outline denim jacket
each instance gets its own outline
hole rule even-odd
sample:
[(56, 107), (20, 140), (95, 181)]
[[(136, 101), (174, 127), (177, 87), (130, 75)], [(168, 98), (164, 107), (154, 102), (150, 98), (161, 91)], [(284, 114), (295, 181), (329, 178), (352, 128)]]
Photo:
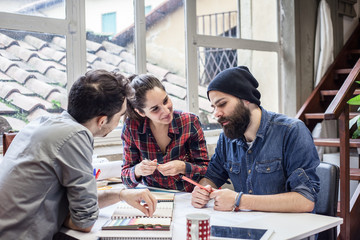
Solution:
[(243, 192), (248, 194), (263, 195), (274, 194), (288, 192), (297, 192), (315, 203), (320, 186), (320, 181), (316, 173), (316, 168), (320, 162), (312, 137), (309, 131), (302, 121), (279, 114), (267, 111), (261, 107), (262, 113), (260, 125), (255, 139), (250, 147), (243, 138), (231, 140), (221, 133), (213, 156), (207, 170), (205, 177), (209, 179), (219, 187), (223, 185), (229, 178), (233, 184), (236, 192)]

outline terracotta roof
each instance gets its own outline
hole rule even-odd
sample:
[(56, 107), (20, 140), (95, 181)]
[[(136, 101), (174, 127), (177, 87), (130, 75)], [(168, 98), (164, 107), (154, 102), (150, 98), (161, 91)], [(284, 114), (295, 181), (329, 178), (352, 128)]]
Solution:
[[(9, 31), (0, 31), (0, 116), (4, 117), (14, 129), (19, 129), (28, 122), (39, 116), (49, 114), (58, 114), (67, 108), (67, 93), (66, 86), (67, 82), (66, 67), (65, 38), (57, 36), (50, 38), (49, 37), (43, 38), (35, 34), (29, 34), (23, 33), (23, 36), (15, 39), (14, 34), (9, 34)], [(110, 71), (117, 70), (127, 76), (135, 73), (135, 57), (123, 47), (117, 45), (112, 42), (102, 40), (98, 42), (87, 40), (87, 65), (88, 70), (102, 68)], [(186, 109), (186, 79), (173, 73), (168, 70), (147, 62), (147, 71), (161, 80), (174, 103), (175, 109)], [(212, 111), (211, 107), (206, 95), (206, 89), (199, 86), (199, 103), (201, 111), (210, 112)], [(210, 117), (204, 121), (215, 122)]]
[[(181, 6), (183, 5), (183, 0), (167, 0), (169, 1), (164, 1), (164, 3), (159, 5), (158, 7), (154, 9), (146, 15), (146, 29), (150, 28), (152, 26), (160, 20), (161, 20), (167, 15), (173, 12)], [(134, 40), (134, 24), (130, 25), (130, 26), (114, 36), (112, 39), (113, 42), (119, 45), (125, 46)]]

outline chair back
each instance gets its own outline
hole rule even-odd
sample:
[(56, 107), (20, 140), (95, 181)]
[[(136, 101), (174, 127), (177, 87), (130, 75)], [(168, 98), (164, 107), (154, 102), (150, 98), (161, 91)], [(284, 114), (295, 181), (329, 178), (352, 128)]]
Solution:
[(3, 154), (4, 156), (6, 152), (15, 136), (16, 136), (17, 132), (5, 132), (7, 133), (3, 133)]
[[(316, 172), (320, 179), (320, 190), (318, 194), (318, 198), (315, 207), (316, 213), (329, 216), (337, 216), (337, 209), (339, 189), (339, 173), (340, 171), (338, 166), (330, 163), (321, 162), (319, 166), (317, 167)], [(337, 240), (337, 228), (335, 227), (330, 229), (323, 232), (319, 233), (318, 240), (326, 239), (327, 240)]]

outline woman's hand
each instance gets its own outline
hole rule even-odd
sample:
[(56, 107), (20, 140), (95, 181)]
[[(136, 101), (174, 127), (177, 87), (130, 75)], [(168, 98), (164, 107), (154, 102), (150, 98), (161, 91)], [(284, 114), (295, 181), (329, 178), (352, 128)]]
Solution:
[(174, 176), (180, 174), (185, 174), (185, 166), (186, 168), (185, 162), (184, 162), (180, 160), (173, 160), (164, 164), (159, 164), (157, 168), (160, 173), (165, 176)]
[(141, 176), (145, 176), (152, 175), (153, 173), (156, 169), (158, 165), (157, 163), (157, 159), (154, 159), (153, 161), (145, 159), (146, 160), (143, 160), (138, 164), (135, 166), (135, 176), (138, 180)]

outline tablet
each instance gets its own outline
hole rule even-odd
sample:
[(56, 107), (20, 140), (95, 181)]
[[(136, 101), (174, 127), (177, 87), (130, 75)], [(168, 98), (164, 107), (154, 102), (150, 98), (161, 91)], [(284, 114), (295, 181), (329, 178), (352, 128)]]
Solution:
[(239, 227), (223, 226), (212, 225), (210, 229), (211, 229), (211, 239), (246, 239), (261, 240), (265, 240), (269, 239), (273, 232), (272, 230), (266, 229), (244, 228)]

